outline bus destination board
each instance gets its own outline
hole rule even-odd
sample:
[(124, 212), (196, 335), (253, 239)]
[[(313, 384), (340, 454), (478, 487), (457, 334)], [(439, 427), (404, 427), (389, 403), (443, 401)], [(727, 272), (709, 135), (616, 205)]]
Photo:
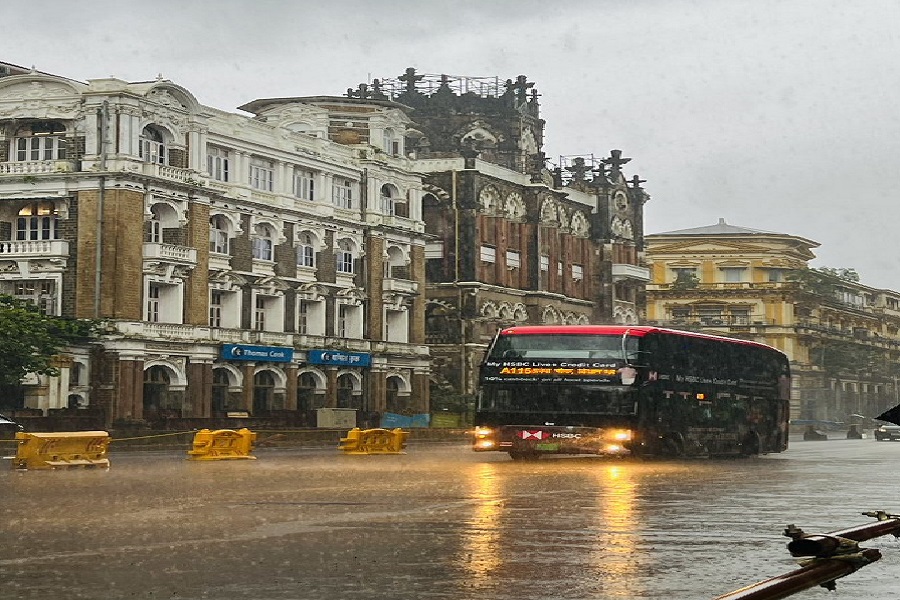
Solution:
[(622, 368), (629, 369), (620, 361), (576, 361), (554, 360), (516, 360), (488, 360), (483, 363), (481, 381), (486, 382), (535, 382), (558, 383), (603, 384), (622, 384)]

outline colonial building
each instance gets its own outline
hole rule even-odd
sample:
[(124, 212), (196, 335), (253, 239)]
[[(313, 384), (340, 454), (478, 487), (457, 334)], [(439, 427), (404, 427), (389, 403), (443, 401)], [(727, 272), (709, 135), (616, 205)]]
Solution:
[(474, 394), (478, 362), (497, 328), (514, 324), (639, 322), (644, 316), (643, 207), (649, 197), (637, 175), (627, 179), (623, 154), (562, 156), (552, 169), (543, 152), (544, 125), (534, 85), (527, 81), (420, 75), (410, 68), (403, 76), (349, 89), (346, 95), (258, 99), (239, 107), (243, 114), (200, 105), (190, 91), (166, 79), (131, 83), (110, 77), (83, 82), (0, 63), (0, 291), (36, 301), (49, 314), (96, 319), (106, 327), (100, 340), (61, 358), (61, 376), (25, 382), (24, 397), (5, 399), (6, 406), (47, 412), (73, 406), (101, 412), (106, 423), (172, 423), (173, 419), (209, 420), (236, 413), (286, 424), (312, 424), (323, 409), (356, 409), (360, 414), (429, 412), (431, 392), (464, 400)]
[(103, 411), (106, 423), (209, 419), (232, 413), (308, 425), (318, 408), (345, 408), (368, 412), (428, 412), (430, 357), (425, 341), (425, 245), (422, 178), (405, 152), (403, 134), (411, 122), (404, 107), (384, 99), (333, 97), (260, 99), (241, 107), (249, 116), (200, 105), (191, 92), (169, 80), (128, 82), (112, 78), (83, 82), (0, 64), (0, 270), (0, 292), (35, 301), (49, 314), (96, 319), (105, 323), (105, 335), (90, 347), (76, 348), (63, 360), (61, 376), (26, 381), (24, 399), (4, 399), (5, 407), (49, 410), (77, 406)]
[(472, 397), (483, 351), (498, 328), (519, 324), (590, 323), (637, 323), (644, 314), (644, 285), (650, 276), (643, 262), (643, 206), (649, 198), (637, 176), (627, 180), (622, 168), (630, 160), (614, 149), (606, 159), (587, 155), (561, 157), (557, 168), (549, 168), (543, 150), (544, 128), (536, 89), (523, 75), (514, 80), (424, 75), (409, 69), (396, 79), (383, 79), (347, 92), (352, 97), (390, 99), (408, 107), (412, 124), (406, 135), (406, 149), (424, 180), (423, 212), (428, 239), (426, 249), (426, 334), (433, 361), (433, 396)]
[(870, 288), (851, 278), (807, 269), (817, 243), (806, 238), (730, 225), (722, 219), (714, 225), (647, 235), (647, 260), (653, 276), (647, 288), (647, 323), (750, 339), (770, 344), (788, 354), (793, 370), (792, 413), (793, 418), (845, 421), (855, 414), (872, 417), (899, 403), (897, 382), (900, 345), (900, 292)]

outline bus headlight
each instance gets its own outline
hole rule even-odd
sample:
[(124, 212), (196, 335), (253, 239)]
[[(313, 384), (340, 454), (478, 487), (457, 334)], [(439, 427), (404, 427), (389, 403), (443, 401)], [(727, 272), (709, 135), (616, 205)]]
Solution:
[(474, 433), (476, 439), (480, 439), (492, 436), (493, 434), (493, 429), (486, 427), (476, 427)]
[(626, 442), (632, 440), (632, 432), (629, 430), (614, 430), (610, 432), (608, 438), (611, 440), (617, 442)]
[(473, 450), (491, 450), (495, 448), (496, 444), (494, 438), (494, 430), (487, 427), (476, 427), (474, 430)]

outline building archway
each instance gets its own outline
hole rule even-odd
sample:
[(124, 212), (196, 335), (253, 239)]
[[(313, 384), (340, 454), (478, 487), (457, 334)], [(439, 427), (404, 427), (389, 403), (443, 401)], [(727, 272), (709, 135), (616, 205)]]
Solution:
[(276, 380), (272, 372), (265, 370), (261, 370), (254, 375), (253, 390), (253, 415), (256, 416), (270, 412), (273, 408), (274, 398), (276, 386)]
[(324, 378), (312, 371), (304, 371), (298, 375), (297, 394), (297, 409), (300, 411), (309, 411), (325, 407), (326, 400)]
[(337, 407), (354, 409), (358, 410), (362, 409), (362, 402), (361, 387), (358, 378), (351, 373), (345, 372), (337, 377), (336, 383), (337, 385)]
[(168, 369), (161, 365), (154, 365), (144, 370), (143, 393), (143, 416), (145, 420), (151, 420), (168, 417), (179, 416), (171, 413), (169, 402), (169, 387), (172, 380)]

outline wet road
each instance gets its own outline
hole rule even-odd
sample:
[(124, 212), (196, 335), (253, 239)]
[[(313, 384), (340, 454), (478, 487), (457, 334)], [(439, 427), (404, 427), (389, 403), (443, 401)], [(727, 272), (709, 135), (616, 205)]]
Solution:
[[(406, 455), (344, 456), (335, 449), (257, 449), (257, 461), (189, 462), (176, 453), (112, 454), (110, 471), (85, 470), (13, 472), (0, 462), (0, 598), (55, 600), (149, 598), (182, 599), (446, 599), (461, 600), (709, 598), (796, 568), (780, 533), (791, 522), (812, 534), (872, 522), (860, 512), (879, 509), (900, 513), (900, 484), (895, 476), (900, 443), (835, 439), (824, 442), (793, 442), (788, 453), (744, 460), (644, 462), (575, 457), (547, 458), (531, 463), (513, 462), (502, 454), (476, 454), (459, 444), (411, 444)], [(884, 536), (862, 545), (881, 549), (884, 559), (838, 582), (835, 594), (818, 587), (793, 597), (896, 599), (900, 585), (900, 541)]]

